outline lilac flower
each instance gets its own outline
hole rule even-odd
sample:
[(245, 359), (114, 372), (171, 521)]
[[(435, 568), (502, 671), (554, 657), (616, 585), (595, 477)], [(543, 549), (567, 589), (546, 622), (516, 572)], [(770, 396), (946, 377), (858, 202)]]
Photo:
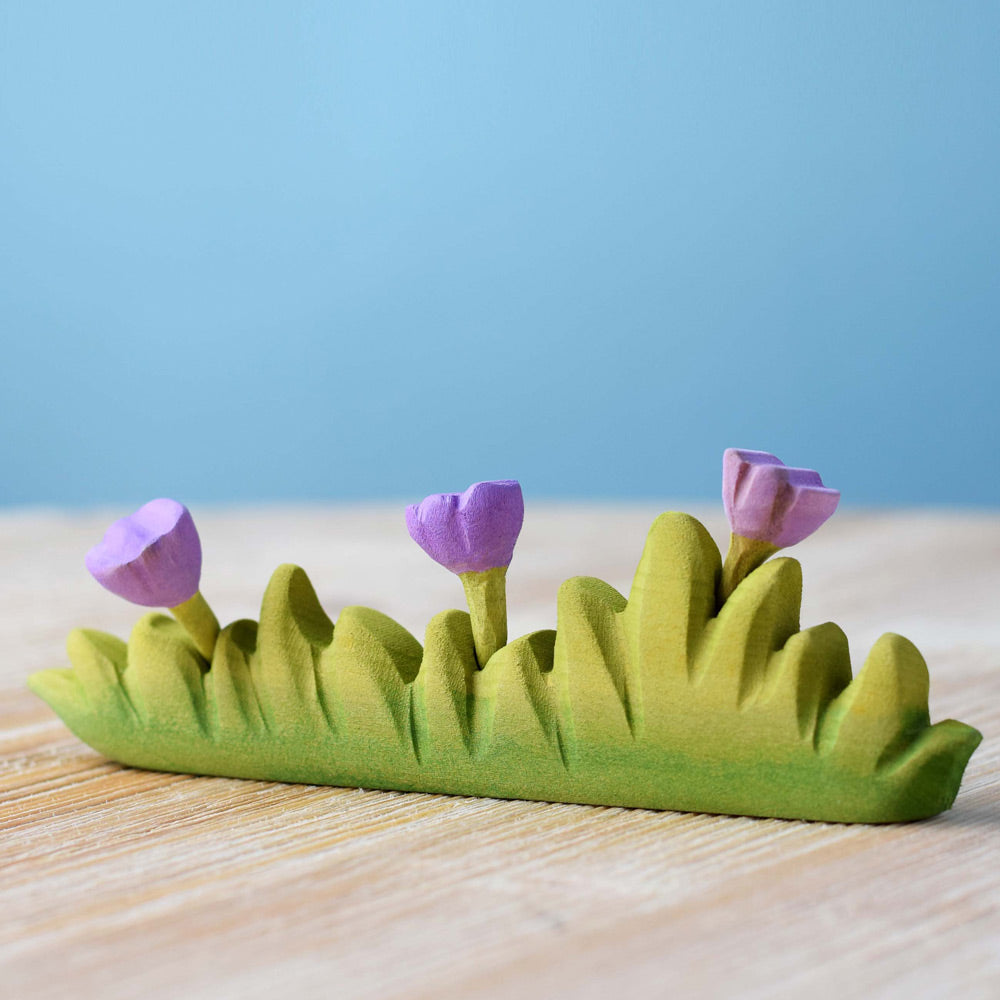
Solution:
[(144, 606), (173, 608), (186, 602), (199, 591), (202, 555), (198, 533), (187, 507), (173, 500), (162, 498), (147, 503), (132, 514), (113, 523), (108, 529), (102, 541), (88, 552), (85, 560), (88, 570), (103, 587), (131, 602)]
[(720, 603), (724, 603), (744, 578), (781, 548), (796, 544), (812, 533), (832, 515), (839, 501), (839, 491), (824, 487), (819, 474), (813, 470), (786, 467), (776, 456), (766, 452), (726, 449), (723, 458), (723, 502), (732, 530), (730, 545), (723, 568), (719, 589)]
[(523, 497), (519, 483), (512, 480), (477, 482), (461, 494), (436, 494), (406, 509), (406, 522), (410, 535), (432, 558), (460, 577), (468, 603), (476, 657), (479, 667), (484, 668), (492, 655), (506, 644), (507, 630), (505, 576), (522, 525), (524, 512)]
[(776, 548), (782, 548), (796, 544), (815, 531), (834, 513), (840, 498), (839, 491), (824, 487), (819, 474), (813, 470), (787, 467), (775, 456), (766, 452), (726, 449), (723, 460), (723, 502), (734, 534), (768, 543)]
[(199, 590), (202, 560), (200, 539), (190, 514), (185, 506), (171, 499), (161, 498), (147, 503), (131, 515), (114, 522), (108, 529), (102, 541), (87, 553), (85, 560), (88, 570), (103, 587), (133, 603), (150, 607), (166, 607), (190, 634), (195, 646), (207, 662), (211, 662), (220, 625)]
[(406, 511), (406, 524), (411, 537), (436, 561), (455, 573), (480, 572), (509, 565), (523, 521), (524, 509), (522, 492), (518, 481), (505, 480), (475, 483), (462, 494), (434, 494), (417, 505), (410, 505)]

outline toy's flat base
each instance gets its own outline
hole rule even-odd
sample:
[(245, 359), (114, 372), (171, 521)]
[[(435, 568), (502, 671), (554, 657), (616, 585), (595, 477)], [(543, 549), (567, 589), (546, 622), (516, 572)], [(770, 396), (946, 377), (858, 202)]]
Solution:
[(925, 771), (936, 768), (932, 781), (913, 782), (906, 763), (880, 781), (869, 775), (832, 772), (823, 760), (758, 763), (692, 760), (681, 755), (658, 752), (637, 742), (633, 749), (594, 752), (568, 768), (552, 763), (545, 766), (535, 757), (511, 747), (476, 760), (436, 759), (430, 752), (419, 765), (409, 754), (374, 744), (367, 755), (352, 751), (353, 764), (337, 768), (335, 741), (325, 747), (303, 734), (286, 745), (261, 743), (232, 745), (191, 741), (186, 751), (179, 751), (171, 733), (123, 733), (120, 746), (86, 740), (112, 759), (143, 769), (321, 785), (735, 815), (842, 822), (883, 823), (922, 819), (951, 807), (966, 761), (981, 740), (977, 731), (950, 721), (929, 730), (924, 743), (914, 749), (913, 766)]

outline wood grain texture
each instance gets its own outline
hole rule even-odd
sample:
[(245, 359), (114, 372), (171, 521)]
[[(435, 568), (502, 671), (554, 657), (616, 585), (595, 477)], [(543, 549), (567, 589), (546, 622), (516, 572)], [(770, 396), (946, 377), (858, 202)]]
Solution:
[[(889, 827), (843, 826), (312, 787), (150, 773), (118, 768), (78, 742), (22, 684), (30, 671), (64, 663), (63, 644), (71, 626), (86, 625), (126, 635), (136, 614), (88, 580), (80, 555), (103, 532), (108, 513), (17, 512), (0, 515), (0, 760), (0, 996), (271, 998), (277, 990), (304, 997), (446, 997), (735, 995), (749, 997), (1000, 995), (1000, 788), (997, 771), (1000, 707), (1000, 621), (996, 613), (1000, 559), (1000, 518), (993, 514), (842, 513), (794, 551), (805, 569), (802, 626), (835, 619), (850, 637), (855, 670), (878, 635), (891, 629), (914, 639), (931, 666), (931, 719), (962, 718), (985, 733), (953, 810), (930, 821)], [(278, 562), (295, 561), (307, 568), (327, 609), (370, 603), (418, 633), (435, 611), (462, 604), (461, 589), (411, 545), (396, 507), (198, 511), (207, 561), (202, 590), (224, 621), (255, 613), (262, 585)], [(654, 508), (543, 508), (533, 504), (507, 581), (512, 635), (553, 626), (558, 582), (575, 574), (598, 575), (621, 590), (628, 587)], [(671, 503), (704, 519), (720, 542), (727, 534), (718, 512)]]

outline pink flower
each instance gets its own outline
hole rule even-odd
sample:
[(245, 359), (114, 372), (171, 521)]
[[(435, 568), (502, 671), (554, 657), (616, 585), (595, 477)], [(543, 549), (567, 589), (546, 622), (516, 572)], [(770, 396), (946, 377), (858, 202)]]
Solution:
[(734, 535), (766, 542), (778, 549), (796, 544), (815, 531), (834, 513), (840, 498), (840, 492), (824, 486), (819, 474), (813, 470), (787, 467), (775, 456), (767, 452), (727, 449), (723, 458), (723, 502)]

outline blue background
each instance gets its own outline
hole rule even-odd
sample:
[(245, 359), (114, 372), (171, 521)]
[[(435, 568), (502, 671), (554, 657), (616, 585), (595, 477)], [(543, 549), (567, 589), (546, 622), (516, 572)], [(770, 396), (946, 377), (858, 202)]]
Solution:
[(0, 5), (0, 503), (136, 503), (162, 493), (186, 500), (411, 497), (487, 478), (520, 477), (530, 497), (716, 497), (721, 452), (728, 445), (772, 450), (791, 464), (815, 466), (851, 502), (995, 504), (1000, 498), (998, 387), (1000, 292), (1000, 6), (995, 3), (290, 3), (49, 3), (27, 0)]

